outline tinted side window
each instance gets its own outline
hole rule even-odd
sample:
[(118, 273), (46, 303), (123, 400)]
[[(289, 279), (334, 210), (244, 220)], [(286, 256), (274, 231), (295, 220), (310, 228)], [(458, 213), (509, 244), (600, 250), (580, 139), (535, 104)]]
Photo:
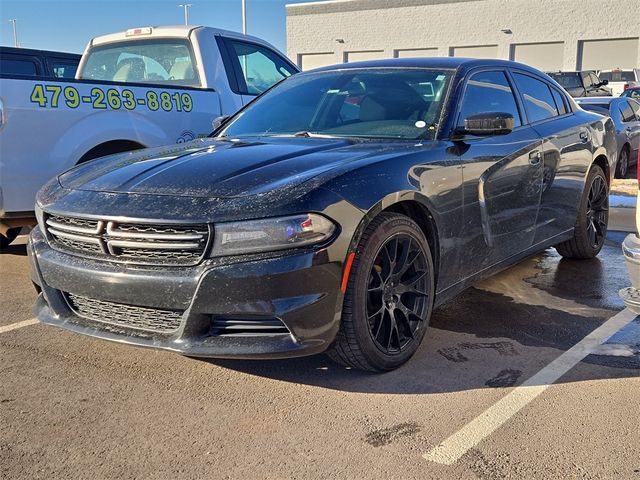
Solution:
[(619, 106), (621, 114), (621, 118), (623, 122), (630, 122), (635, 121), (636, 118), (634, 112), (631, 107), (628, 101), (624, 101)]
[(27, 60), (2, 58), (0, 61), (0, 73), (4, 74), (8, 74), (30, 76), (37, 76), (37, 69), (36, 64), (32, 61)]
[(458, 126), (462, 127), (465, 118), (475, 114), (497, 112), (508, 113), (514, 116), (516, 127), (522, 125), (522, 122), (513, 91), (508, 81), (504, 72), (498, 71), (488, 71), (473, 74), (468, 81), (462, 102), (460, 116), (458, 122)]
[(237, 57), (247, 86), (247, 91), (243, 93), (254, 94), (259, 94), (283, 79), (295, 73), (295, 70), (274, 52), (268, 49), (258, 45), (230, 40), (232, 48), (232, 53)]
[(530, 122), (535, 122), (558, 115), (554, 100), (549, 87), (545, 82), (536, 79), (527, 75), (516, 73), (515, 78), (516, 83), (523, 97), (528, 117)]
[(51, 63), (51, 67), (54, 75), (57, 78), (74, 78), (78, 65), (74, 63), (53, 60)]
[(568, 111), (566, 104), (566, 102), (563, 95), (554, 88), (551, 89), (553, 97), (555, 101), (557, 111), (558, 111), (559, 115), (563, 115), (567, 113)]

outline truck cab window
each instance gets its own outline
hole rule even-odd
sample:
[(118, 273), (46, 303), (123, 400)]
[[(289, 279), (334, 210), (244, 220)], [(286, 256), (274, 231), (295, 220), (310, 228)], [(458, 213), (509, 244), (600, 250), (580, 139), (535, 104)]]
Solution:
[(232, 54), (237, 58), (246, 84), (246, 91), (242, 93), (256, 95), (261, 93), (276, 83), (297, 72), (287, 62), (274, 52), (264, 47), (245, 42), (230, 40)]

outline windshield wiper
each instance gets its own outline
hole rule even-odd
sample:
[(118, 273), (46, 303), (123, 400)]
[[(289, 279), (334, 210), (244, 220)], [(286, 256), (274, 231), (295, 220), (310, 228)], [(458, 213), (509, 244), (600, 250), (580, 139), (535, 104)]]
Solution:
[(294, 137), (316, 138), (336, 138), (332, 135), (320, 134), (308, 131), (300, 131), (293, 134)]

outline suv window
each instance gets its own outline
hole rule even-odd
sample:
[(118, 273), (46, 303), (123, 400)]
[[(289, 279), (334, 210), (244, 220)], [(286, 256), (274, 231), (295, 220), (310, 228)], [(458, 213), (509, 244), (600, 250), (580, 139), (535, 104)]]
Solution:
[(549, 86), (544, 82), (524, 74), (514, 73), (515, 80), (524, 100), (526, 110), (530, 122), (535, 122), (556, 116), (559, 114)]
[(19, 75), (30, 76), (37, 76), (37, 68), (36, 63), (32, 61), (27, 59), (16, 59), (2, 58), (0, 61), (0, 73), (5, 74)]
[(502, 112), (511, 114), (514, 118), (516, 127), (522, 125), (522, 120), (520, 115), (512, 88), (503, 71), (486, 71), (473, 74), (468, 80), (461, 106), (460, 114), (458, 122), (458, 127), (463, 127), (464, 119), (472, 115), (481, 113)]
[(55, 60), (51, 60), (51, 67), (53, 74), (56, 78), (74, 78), (78, 65), (77, 63), (68, 62)]
[(232, 54), (237, 58), (246, 83), (246, 91), (241, 93), (257, 95), (261, 93), (276, 83), (297, 72), (287, 62), (274, 52), (267, 48), (253, 44), (234, 40), (229, 40), (232, 50)]
[(636, 120), (636, 116), (628, 101), (624, 101), (620, 103), (619, 107), (621, 114), (621, 118), (623, 123), (631, 122)]

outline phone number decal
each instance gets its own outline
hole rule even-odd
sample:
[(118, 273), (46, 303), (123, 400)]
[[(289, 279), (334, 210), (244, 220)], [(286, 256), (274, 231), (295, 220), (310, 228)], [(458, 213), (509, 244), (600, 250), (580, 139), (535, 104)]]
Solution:
[(172, 111), (183, 112), (190, 112), (193, 107), (192, 97), (187, 93), (172, 93), (164, 91), (157, 92), (153, 90), (148, 90), (144, 97), (137, 97), (132, 90), (126, 89), (119, 91), (115, 88), (105, 89), (96, 87), (91, 89), (90, 95), (81, 95), (75, 87), (68, 86), (35, 84), (30, 97), (31, 102), (42, 108), (48, 107), (57, 108), (64, 106), (74, 109), (83, 104), (89, 104), (94, 109), (110, 109), (117, 110), (122, 109), (133, 110), (139, 107), (146, 107), (152, 111), (162, 110), (168, 112)]

